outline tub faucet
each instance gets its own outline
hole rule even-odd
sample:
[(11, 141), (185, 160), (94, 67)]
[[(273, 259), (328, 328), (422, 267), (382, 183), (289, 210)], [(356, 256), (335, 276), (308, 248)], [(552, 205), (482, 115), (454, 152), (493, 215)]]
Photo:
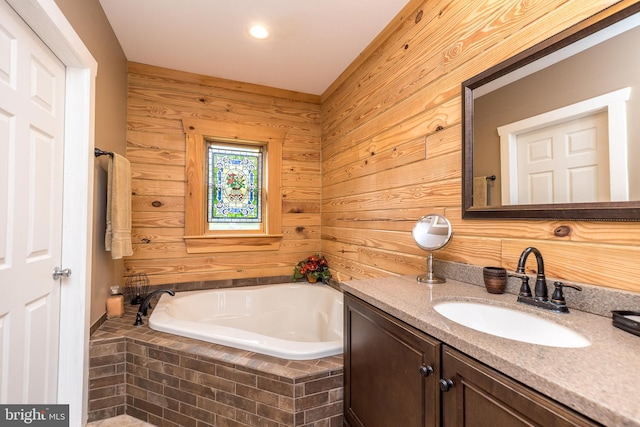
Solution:
[[(560, 282), (554, 282), (555, 290), (551, 299), (548, 298), (548, 292), (544, 270), (544, 263), (543, 258), (539, 250), (534, 247), (528, 247), (521, 254), (515, 274), (510, 276), (518, 277), (523, 281), (516, 301), (561, 313), (568, 313), (568, 308), (562, 290), (565, 287), (570, 287), (579, 291), (583, 290), (579, 286), (564, 284)], [(535, 255), (537, 263), (537, 275), (535, 287), (535, 296), (532, 296), (528, 282), (529, 278), (525, 272), (525, 266), (527, 258), (532, 252)]]
[(138, 311), (136, 315), (136, 319), (134, 325), (137, 326), (143, 325), (142, 317), (147, 315), (147, 311), (150, 305), (151, 300), (156, 294), (163, 293), (167, 293), (172, 296), (176, 295), (174, 291), (167, 289), (161, 289), (152, 292), (146, 297), (140, 305)]

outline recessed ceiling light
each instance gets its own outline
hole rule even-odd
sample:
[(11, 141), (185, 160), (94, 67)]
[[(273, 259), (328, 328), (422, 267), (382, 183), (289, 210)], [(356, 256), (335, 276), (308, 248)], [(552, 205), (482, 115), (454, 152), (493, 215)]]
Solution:
[(249, 29), (249, 34), (250, 32), (251, 36), (257, 39), (264, 39), (268, 37), (269, 36), (269, 32), (268, 31), (264, 26), (260, 25), (254, 25)]

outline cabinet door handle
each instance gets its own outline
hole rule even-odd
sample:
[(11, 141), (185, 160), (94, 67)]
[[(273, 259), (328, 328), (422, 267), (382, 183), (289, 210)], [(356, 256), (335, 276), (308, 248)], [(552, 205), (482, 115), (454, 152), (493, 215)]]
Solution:
[(450, 390), (454, 385), (453, 381), (450, 379), (440, 379), (439, 381), (440, 389), (442, 392), (446, 392)]
[(427, 377), (433, 374), (434, 370), (432, 366), (423, 364), (419, 367), (419, 371), (420, 373), (423, 377)]

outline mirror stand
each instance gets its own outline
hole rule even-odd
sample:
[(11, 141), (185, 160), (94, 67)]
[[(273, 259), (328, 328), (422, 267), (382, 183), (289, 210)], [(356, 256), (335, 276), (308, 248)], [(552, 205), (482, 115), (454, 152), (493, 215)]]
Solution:
[(450, 223), (446, 217), (434, 214), (430, 214), (419, 219), (412, 231), (412, 235), (418, 247), (429, 252), (427, 260), (427, 273), (417, 277), (418, 281), (423, 283), (432, 284), (445, 283), (447, 280), (435, 276), (433, 269), (433, 251), (440, 249), (447, 245), (451, 239), (453, 233)]
[(417, 280), (422, 283), (435, 284), (446, 283), (446, 279), (435, 276), (433, 268), (433, 253), (434, 252), (430, 251), (427, 260), (427, 273), (422, 275), (417, 276)]

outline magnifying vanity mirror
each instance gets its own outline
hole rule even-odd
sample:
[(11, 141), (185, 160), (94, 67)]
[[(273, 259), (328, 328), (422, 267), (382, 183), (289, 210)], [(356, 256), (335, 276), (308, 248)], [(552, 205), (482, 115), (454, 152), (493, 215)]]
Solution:
[(447, 279), (436, 277), (433, 270), (433, 251), (440, 249), (447, 245), (451, 239), (453, 233), (450, 222), (446, 217), (435, 214), (431, 214), (423, 217), (417, 222), (412, 231), (412, 236), (418, 247), (430, 252), (427, 259), (427, 274), (417, 276), (417, 281), (430, 284), (445, 283)]
[(640, 120), (640, 55), (635, 54), (640, 43), (640, 2), (627, 7), (614, 6), (577, 25), (462, 83), (463, 109), (463, 218), (493, 218), (619, 220), (640, 221)]

